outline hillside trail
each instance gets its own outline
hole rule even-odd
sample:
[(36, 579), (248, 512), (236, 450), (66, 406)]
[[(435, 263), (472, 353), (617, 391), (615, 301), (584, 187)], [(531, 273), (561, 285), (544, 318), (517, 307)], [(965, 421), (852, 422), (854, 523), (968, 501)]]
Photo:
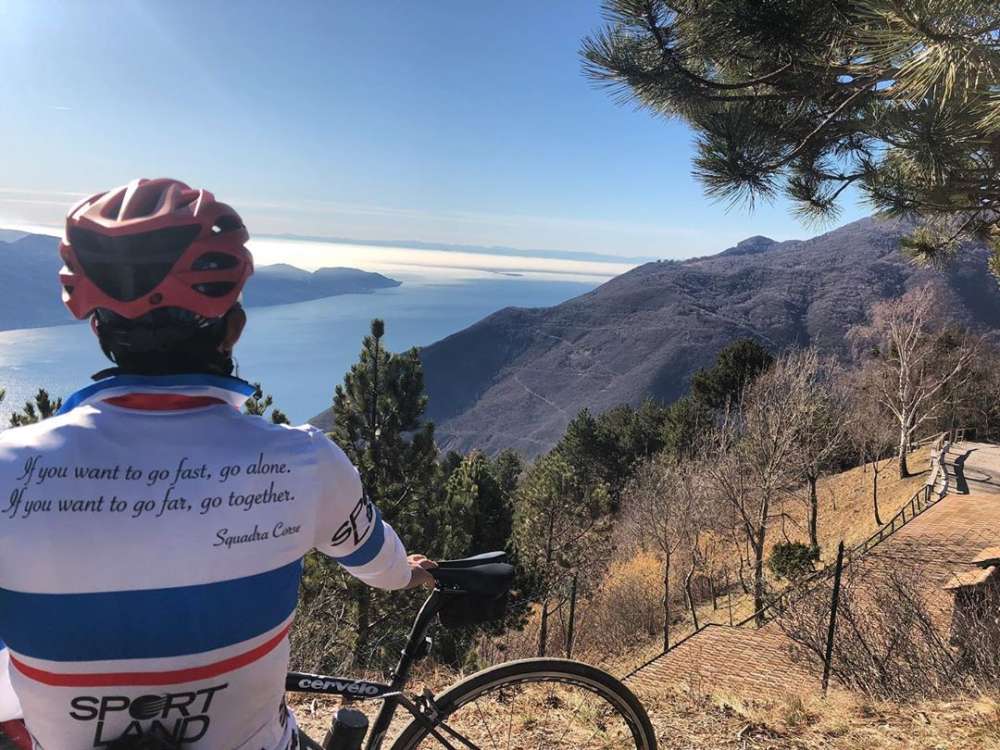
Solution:
[[(945, 587), (970, 568), (973, 559), (986, 548), (997, 546), (1000, 528), (1000, 445), (971, 442), (952, 444), (944, 459), (948, 488), (942, 498), (905, 523), (863, 556), (868, 563), (878, 566), (921, 566), (921, 585), (940, 627), (947, 628), (951, 620), (952, 595)], [(681, 689), (700, 694), (720, 693), (746, 697), (788, 695), (814, 695), (820, 692), (822, 664), (803, 658), (782, 630), (779, 616), (760, 628), (712, 624), (692, 635), (627, 677), (630, 685), (641, 690)]]

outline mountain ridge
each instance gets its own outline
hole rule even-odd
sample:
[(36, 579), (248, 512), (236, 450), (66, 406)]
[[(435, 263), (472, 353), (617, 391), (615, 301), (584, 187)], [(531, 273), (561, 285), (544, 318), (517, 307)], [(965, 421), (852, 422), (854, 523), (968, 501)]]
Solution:
[(868, 218), (809, 239), (778, 242), (755, 236), (720, 254), (686, 260), (647, 263), (614, 278), (591, 292), (551, 308), (507, 308), (421, 350), (429, 402), (428, 416), (436, 422), (440, 447), (462, 451), (478, 448), (492, 453), (511, 446), (530, 457), (556, 443), (571, 418), (583, 407), (599, 412), (622, 403), (636, 404), (651, 396), (667, 403), (686, 393), (693, 372), (710, 364), (719, 350), (735, 338), (754, 337), (776, 352), (795, 346), (814, 345), (825, 351), (846, 353), (845, 332), (865, 318), (870, 305), (928, 281), (943, 287), (957, 318), (980, 327), (1000, 326), (1000, 291), (986, 267), (987, 249), (970, 246), (957, 263), (941, 273), (918, 268), (901, 255), (899, 241), (907, 226)]

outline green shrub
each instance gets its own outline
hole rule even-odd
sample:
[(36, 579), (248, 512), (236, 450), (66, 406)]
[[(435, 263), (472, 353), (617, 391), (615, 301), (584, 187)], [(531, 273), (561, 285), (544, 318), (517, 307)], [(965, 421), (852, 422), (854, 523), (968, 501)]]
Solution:
[(814, 564), (820, 560), (820, 547), (797, 542), (777, 543), (772, 549), (772, 552), (768, 560), (768, 567), (777, 578), (794, 581), (814, 571)]

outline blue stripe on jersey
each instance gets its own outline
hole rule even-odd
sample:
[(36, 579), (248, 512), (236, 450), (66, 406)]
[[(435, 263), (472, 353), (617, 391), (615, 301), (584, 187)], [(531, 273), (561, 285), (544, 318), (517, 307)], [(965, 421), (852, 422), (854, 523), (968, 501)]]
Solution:
[(333, 558), (341, 565), (347, 567), (359, 567), (372, 561), (382, 549), (385, 539), (383, 521), (379, 511), (376, 507), (372, 524), (372, 530), (367, 540), (353, 552), (345, 556)]
[(277, 569), (248, 577), (200, 585), (145, 590), (75, 594), (33, 594), (0, 589), (0, 630), (13, 652), (50, 661), (96, 661), (126, 659), (163, 658), (194, 654), (237, 644), (260, 635), (279, 625), (294, 611), (297, 602), (301, 559)]
[(64, 414), (77, 407), (80, 403), (103, 390), (127, 386), (140, 386), (165, 388), (191, 386), (207, 386), (220, 388), (249, 396), (253, 395), (255, 390), (252, 385), (237, 378), (205, 374), (177, 374), (158, 376), (130, 375), (117, 375), (98, 381), (75, 392), (66, 399), (57, 413)]

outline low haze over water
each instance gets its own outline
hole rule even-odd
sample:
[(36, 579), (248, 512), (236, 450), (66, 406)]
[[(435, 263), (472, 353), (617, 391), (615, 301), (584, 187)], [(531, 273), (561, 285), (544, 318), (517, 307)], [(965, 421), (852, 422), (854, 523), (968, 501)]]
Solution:
[[(457, 331), (506, 306), (536, 307), (553, 305), (587, 291), (630, 267), (626, 264), (314, 242), (260, 238), (251, 244), (258, 266), (282, 261), (310, 270), (327, 266), (347, 266), (382, 273), (403, 282), (401, 287), (364, 295), (346, 295), (296, 304), (248, 309), (248, 328), (236, 350), (240, 377), (261, 382), (293, 422), (302, 422), (330, 405), (334, 388), (356, 358), (372, 317), (385, 319), (387, 345), (394, 350), (426, 345)], [(0, 384), (8, 393), (0, 409), (4, 425), (11, 408), (23, 404), (40, 385), (56, 396), (64, 396), (89, 382), (91, 374), (109, 365), (85, 324), (0, 332)]]

